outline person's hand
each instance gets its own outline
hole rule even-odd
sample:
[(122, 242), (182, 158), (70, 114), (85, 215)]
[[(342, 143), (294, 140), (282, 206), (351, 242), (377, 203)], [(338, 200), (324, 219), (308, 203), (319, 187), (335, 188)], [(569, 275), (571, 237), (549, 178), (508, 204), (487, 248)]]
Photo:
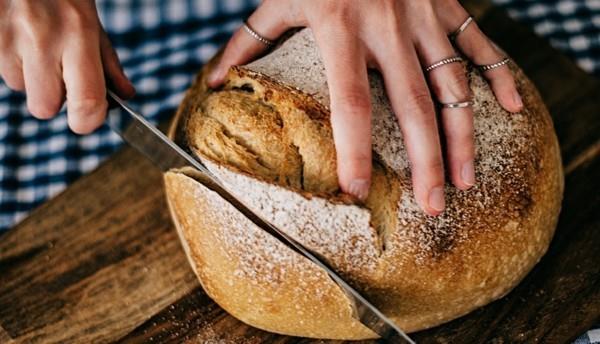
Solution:
[(124, 99), (133, 96), (135, 90), (121, 69), (118, 58), (101, 26), (93, 0), (0, 0), (0, 74), (10, 89), (26, 92), (28, 109), (36, 118), (49, 119), (56, 115), (66, 98), (69, 127), (76, 133), (88, 133), (100, 126), (103, 122), (107, 112), (106, 87), (106, 80)]
[[(366, 198), (370, 184), (372, 160), (371, 133), (371, 109), (367, 71), (368, 66), (378, 69), (383, 75), (387, 92), (403, 133), (411, 165), (414, 193), (417, 201), (428, 214), (437, 215), (444, 210), (444, 168), (438, 128), (432, 95), (441, 103), (454, 103), (467, 101), (471, 97), (465, 72), (459, 63), (446, 64), (427, 73), (423, 73), (424, 67), (457, 54), (447, 36), (463, 24), (469, 15), (456, 0), (378, 0), (374, 1), (354, 0), (265, 0), (248, 20), (248, 24), (262, 36), (273, 41), (291, 27), (307, 26), (312, 29), (326, 69), (331, 101), (331, 119), (337, 154), (338, 175), (341, 189), (362, 199)], [(473, 115), (471, 107), (450, 109), (444, 107), (441, 112), (441, 126), (445, 135), (449, 174), (454, 185), (463, 190), (475, 185)], [(219, 65), (209, 79), (210, 86), (215, 87), (222, 82), (230, 65), (244, 64), (264, 52), (267, 46), (240, 29), (234, 35), (226, 47)], [(476, 65), (486, 65), (501, 61), (503, 56), (480, 30), (475, 23), (471, 23), (457, 38), (455, 44)], [(501, 105), (510, 112), (518, 112), (523, 106), (512, 75), (506, 65), (484, 73)]]

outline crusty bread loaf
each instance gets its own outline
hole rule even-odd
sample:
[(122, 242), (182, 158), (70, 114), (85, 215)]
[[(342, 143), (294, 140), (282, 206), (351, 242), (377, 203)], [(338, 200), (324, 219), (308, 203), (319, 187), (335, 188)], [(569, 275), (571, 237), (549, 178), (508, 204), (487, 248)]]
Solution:
[[(341, 193), (337, 184), (335, 153), (329, 119), (329, 101), (324, 70), (310, 31), (305, 29), (290, 38), (271, 54), (247, 66), (231, 68), (224, 87), (210, 91), (205, 84), (205, 76), (212, 64), (207, 65), (187, 94), (172, 125), (170, 135), (183, 142), (239, 197), (270, 221), (324, 257), (354, 286), (406, 331), (415, 331), (437, 325), (465, 314), (506, 294), (528, 273), (546, 251), (553, 234), (561, 202), (563, 179), (559, 150), (550, 117), (535, 88), (517, 67), (512, 66), (525, 106), (520, 114), (509, 114), (500, 107), (485, 80), (472, 67), (465, 65), (474, 98), (477, 185), (465, 192), (447, 185), (446, 212), (434, 218), (423, 213), (414, 200), (410, 179), (410, 170), (401, 134), (384, 91), (380, 75), (370, 73), (373, 108), (374, 177), (370, 194), (364, 205)], [(248, 324), (277, 333), (319, 338), (354, 339), (372, 338), (376, 335), (357, 321), (353, 304), (326, 274), (251, 223), (225, 201), (197, 181), (198, 176), (189, 168), (165, 173), (166, 192), (172, 214), (190, 262), (207, 293), (229, 313)]]

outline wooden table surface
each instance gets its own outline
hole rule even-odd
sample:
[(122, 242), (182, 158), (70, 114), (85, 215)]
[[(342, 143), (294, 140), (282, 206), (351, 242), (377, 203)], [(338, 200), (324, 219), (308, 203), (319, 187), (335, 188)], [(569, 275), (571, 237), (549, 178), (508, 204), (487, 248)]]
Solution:
[[(141, 156), (129, 148), (124, 148), (90, 174), (81, 178), (60, 195), (40, 207), (21, 223), (0, 237), (0, 343), (140, 342), (255, 343), (340, 343), (295, 338), (271, 334), (247, 326), (227, 314), (205, 295), (188, 264), (167, 211), (160, 172)], [(419, 343), (562, 343), (570, 341), (600, 320), (600, 89), (598, 81), (588, 76), (526, 29), (510, 20), (502, 11), (474, 0), (465, 4), (476, 16), (481, 27), (518, 62), (538, 87), (553, 116), (562, 151), (566, 174), (566, 191), (557, 233), (546, 256), (516, 289), (507, 296), (466, 316), (439, 327), (413, 335)]]

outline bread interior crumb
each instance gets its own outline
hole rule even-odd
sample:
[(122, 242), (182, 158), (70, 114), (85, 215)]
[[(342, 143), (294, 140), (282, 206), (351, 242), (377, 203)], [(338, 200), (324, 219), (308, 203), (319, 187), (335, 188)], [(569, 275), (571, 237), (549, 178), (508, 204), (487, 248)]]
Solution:
[[(322, 118), (310, 112), (310, 107), (302, 107), (292, 102), (278, 99), (268, 94), (258, 82), (250, 79), (242, 82), (230, 83), (221, 89), (208, 92), (199, 103), (198, 108), (188, 119), (185, 129), (189, 144), (196, 153), (224, 165), (229, 166), (274, 184), (297, 190), (315, 194), (335, 200), (342, 196), (337, 177), (335, 149), (328, 117)], [(369, 196), (363, 205), (371, 211), (371, 223), (379, 235), (383, 251), (388, 238), (396, 227), (398, 201), (400, 197), (400, 189), (398, 181), (394, 174), (375, 157), (373, 164), (372, 183)]]

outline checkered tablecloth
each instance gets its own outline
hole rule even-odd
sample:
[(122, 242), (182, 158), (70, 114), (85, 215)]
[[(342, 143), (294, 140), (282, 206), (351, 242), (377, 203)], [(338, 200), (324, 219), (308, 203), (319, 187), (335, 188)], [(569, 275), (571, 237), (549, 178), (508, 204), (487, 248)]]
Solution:
[[(172, 115), (197, 70), (225, 43), (231, 34), (254, 9), (260, 0), (99, 0), (97, 4), (102, 22), (116, 49), (126, 73), (136, 87), (137, 93), (131, 104), (156, 123)], [(78, 136), (69, 131), (65, 112), (48, 121), (40, 121), (27, 114), (24, 94), (12, 92), (0, 81), (0, 231), (8, 229), (28, 214), (32, 209), (61, 191), (74, 180), (93, 169), (122, 144), (120, 138), (105, 125), (90, 135)]]
[[(126, 73), (136, 86), (137, 94), (131, 104), (156, 123), (170, 116), (180, 101), (196, 70), (213, 55), (257, 4), (260, 0), (97, 0), (102, 22), (118, 52)], [(28, 214), (34, 208), (61, 191), (71, 182), (93, 169), (122, 144), (121, 140), (105, 126), (90, 135), (79, 137), (68, 130), (65, 112), (48, 121), (40, 121), (27, 114), (24, 95), (12, 92), (0, 81), (0, 231), (7, 230)], [(556, 0), (536, 1), (514, 0), (493, 0), (499, 5), (505, 8), (513, 18), (530, 25), (539, 34), (548, 38), (551, 44), (564, 52), (589, 73), (600, 75), (600, 0)], [(576, 343), (600, 343), (600, 329), (584, 334)]]

